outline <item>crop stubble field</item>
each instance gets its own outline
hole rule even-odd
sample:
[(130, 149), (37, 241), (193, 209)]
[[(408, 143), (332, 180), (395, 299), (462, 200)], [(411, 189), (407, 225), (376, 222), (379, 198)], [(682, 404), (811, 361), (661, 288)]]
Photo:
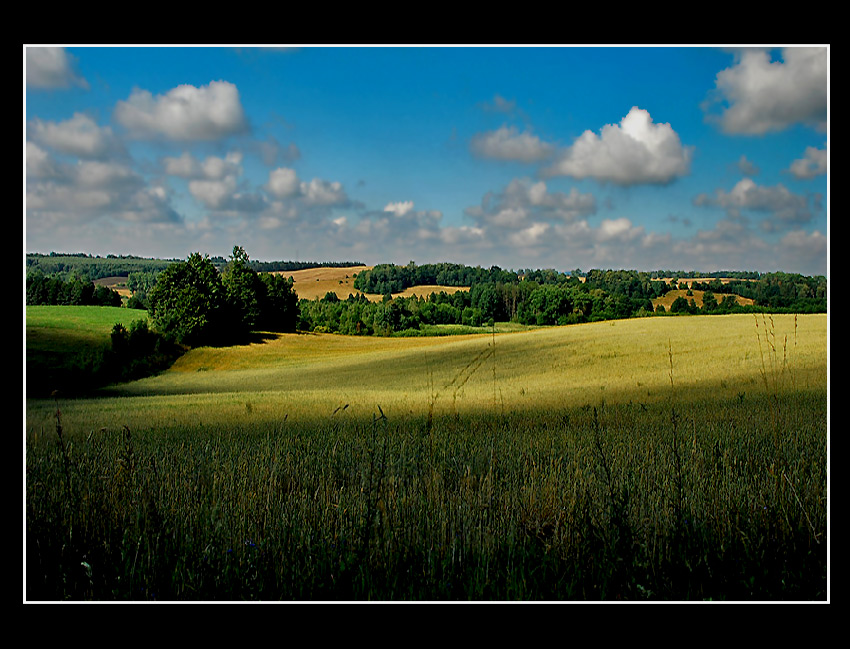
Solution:
[(501, 334), (406, 339), (293, 334), (242, 347), (194, 349), (160, 376), (113, 387), (92, 399), (27, 402), (28, 587), (34, 598), (177, 599), (821, 599), (826, 598), (827, 316), (729, 316), (632, 319)]

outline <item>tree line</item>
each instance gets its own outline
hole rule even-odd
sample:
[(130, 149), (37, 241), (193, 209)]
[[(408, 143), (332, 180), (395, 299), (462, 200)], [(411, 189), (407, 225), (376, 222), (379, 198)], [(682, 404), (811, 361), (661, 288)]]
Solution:
[[(508, 321), (529, 325), (562, 325), (667, 313), (662, 305), (654, 309), (653, 301), (673, 289), (690, 284), (691, 289), (704, 291), (702, 307), (685, 298), (676, 299), (668, 311), (672, 314), (714, 314), (757, 311), (788, 312), (827, 312), (826, 277), (794, 274), (723, 271), (722, 277), (734, 279), (722, 284), (717, 273), (619, 270), (559, 271), (552, 269), (505, 270), (495, 266), (484, 268), (452, 263), (394, 265), (381, 264), (357, 274), (353, 287), (365, 293), (384, 295), (384, 300), (375, 303), (358, 294), (342, 300), (334, 292), (313, 300), (298, 299), (292, 279), (269, 271), (332, 265), (346, 266), (355, 262), (255, 262), (237, 245), (228, 259), (194, 253), (185, 260), (164, 260), (159, 266), (146, 259), (100, 258), (80, 257), (85, 263), (136, 263), (126, 282), (133, 294), (126, 306), (147, 310), (152, 328), (170, 342), (189, 346), (227, 344), (245, 340), (254, 331), (324, 331), (355, 335), (415, 334), (424, 325), (456, 325), (479, 326)], [(65, 280), (48, 276), (39, 268), (27, 272), (27, 304), (121, 304), (116, 292), (88, 283), (82, 272), (76, 271)], [(455, 293), (436, 292), (427, 297), (390, 297), (417, 284), (464, 287)], [(752, 307), (739, 304), (734, 295), (753, 299)], [(692, 277), (709, 278), (703, 282), (682, 282)], [(661, 278), (675, 278), (669, 283)]]
[[(551, 269), (507, 271), (494, 266), (489, 269), (451, 264), (430, 264), (418, 266), (411, 262), (405, 266), (385, 264), (360, 272), (353, 285), (363, 292), (383, 294), (384, 300), (374, 304), (361, 295), (342, 300), (332, 292), (321, 298), (299, 301), (299, 329), (362, 335), (415, 334), (422, 325), (446, 324), (480, 326), (507, 321), (528, 325), (562, 325), (669, 313), (660, 304), (656, 309), (652, 302), (677, 287), (676, 282), (668, 283), (659, 278), (671, 275), (630, 270), (593, 270), (583, 273), (579, 270), (563, 273)], [(826, 279), (785, 273), (740, 273), (740, 279), (728, 284), (721, 284), (718, 278), (704, 284), (693, 282), (693, 289), (706, 290), (701, 307), (684, 297), (673, 301), (669, 314), (718, 314), (768, 311), (777, 312), (826, 312)], [(436, 292), (427, 297), (391, 297), (390, 293), (397, 293), (412, 286), (431, 284), (469, 287), (456, 293)], [(739, 304), (736, 295), (753, 299), (753, 306)]]
[(122, 306), (122, 299), (119, 293), (107, 287), (94, 284), (89, 278), (74, 274), (65, 280), (60, 276), (48, 276), (40, 269), (28, 271), (25, 281), (26, 305), (70, 305), (93, 306)]
[(108, 255), (104, 257), (81, 254), (53, 253), (47, 255), (35, 253), (28, 253), (25, 258), (26, 267), (27, 271), (38, 269), (46, 275), (66, 278), (75, 275), (93, 280), (115, 276), (125, 277), (134, 272), (159, 272), (178, 260), (145, 258), (130, 255), (126, 256)]

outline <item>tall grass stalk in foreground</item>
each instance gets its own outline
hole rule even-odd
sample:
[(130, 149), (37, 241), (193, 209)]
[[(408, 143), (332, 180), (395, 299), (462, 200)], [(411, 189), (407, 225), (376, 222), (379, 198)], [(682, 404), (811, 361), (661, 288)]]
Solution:
[[(824, 599), (826, 592), (826, 514), (824, 422), (817, 397), (798, 395), (790, 403), (799, 413), (784, 475), (790, 488), (778, 491), (766, 468), (772, 459), (770, 400), (678, 405), (678, 421), (693, 432), (693, 442), (674, 459), (670, 447), (670, 406), (607, 404), (600, 408), (480, 415), (456, 414), (433, 416), (427, 437), (425, 419), (398, 420), (381, 413), (366, 421), (353, 417), (294, 424), (274, 432), (248, 419), (239, 427), (124, 431), (62, 431), (68, 459), (77, 469), (65, 474), (62, 447), (41, 436), (27, 441), (27, 599), (287, 600), (580, 599)], [(66, 474), (79, 498), (67, 498)]]
[[(788, 415), (783, 411), (785, 406), (782, 397), (790, 381), (791, 390), (796, 389), (796, 382), (788, 348), (788, 334), (782, 335), (781, 344), (782, 351), (780, 360), (776, 329), (773, 317), (762, 314), (760, 328), (758, 316), (754, 319), (761, 363), (760, 372), (765, 391), (770, 396), (771, 429), (773, 434), (774, 456), (768, 469), (769, 474), (774, 477), (775, 488), (779, 493), (791, 490), (781, 501), (786, 514), (795, 509), (803, 514), (814, 542), (820, 544), (821, 533), (817, 531), (812, 523), (805, 506), (798, 496), (793, 482), (789, 477), (789, 457), (786, 448), (788, 433), (794, 431), (788, 431), (783, 420)], [(793, 336), (792, 351), (797, 349), (797, 314), (793, 320)]]

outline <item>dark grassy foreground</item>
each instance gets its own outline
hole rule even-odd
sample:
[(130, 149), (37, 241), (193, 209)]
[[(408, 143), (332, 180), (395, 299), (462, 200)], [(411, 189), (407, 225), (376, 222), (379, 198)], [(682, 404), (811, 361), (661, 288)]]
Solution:
[(560, 411), (387, 419), (378, 410), (372, 420), (356, 421), (343, 411), (318, 423), (256, 422), (246, 413), (246, 424), (238, 429), (66, 430), (57, 416), (55, 429), (28, 435), (26, 451), (26, 599), (31, 600), (722, 600), (827, 600), (827, 494), (826, 395), (819, 393), (744, 397), (726, 403), (599, 405)]

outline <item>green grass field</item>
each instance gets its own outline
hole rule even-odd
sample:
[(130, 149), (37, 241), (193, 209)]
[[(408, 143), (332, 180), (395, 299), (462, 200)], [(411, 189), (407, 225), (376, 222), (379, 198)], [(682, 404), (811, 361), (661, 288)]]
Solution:
[(117, 307), (64, 306), (27, 306), (25, 328), (27, 352), (36, 352), (65, 353), (78, 351), (82, 348), (99, 348), (109, 343), (109, 335), (115, 323), (121, 323), (127, 328), (133, 320), (147, 320), (147, 312)]
[(249, 346), (193, 349), (159, 376), (111, 387), (90, 398), (26, 401), (27, 519), (27, 595), (28, 599), (499, 600), (646, 599), (821, 600), (827, 597), (827, 316), (727, 316), (636, 319), (513, 332), (418, 338), (368, 338), (305, 334), (279, 335)]
[(110, 347), (110, 334), (115, 324), (121, 324), (128, 329), (133, 321), (148, 319), (145, 311), (116, 307), (78, 306), (27, 306), (25, 324), (25, 353), (26, 359), (25, 390), (27, 394), (49, 394), (56, 388), (79, 385), (88, 385), (97, 367), (102, 361), (103, 351)]

